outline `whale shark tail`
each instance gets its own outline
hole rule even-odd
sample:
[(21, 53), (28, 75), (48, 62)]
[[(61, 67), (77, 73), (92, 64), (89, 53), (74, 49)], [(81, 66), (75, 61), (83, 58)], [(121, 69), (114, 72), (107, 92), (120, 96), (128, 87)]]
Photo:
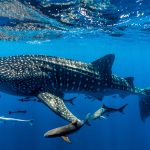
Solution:
[(142, 96), (140, 99), (139, 103), (140, 113), (141, 118), (143, 122), (150, 116), (150, 88), (146, 89), (143, 90), (143, 91), (146, 96)]

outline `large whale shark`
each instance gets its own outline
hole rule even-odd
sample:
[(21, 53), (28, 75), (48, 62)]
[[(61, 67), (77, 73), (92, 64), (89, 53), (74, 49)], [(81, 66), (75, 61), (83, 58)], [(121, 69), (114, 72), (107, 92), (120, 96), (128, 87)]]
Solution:
[(97, 60), (90, 63), (86, 63), (78, 61), (56, 57), (52, 57), (43, 55), (25, 55), (5, 57), (0, 57), (0, 91), (20, 96), (34, 96), (36, 97), (58, 115), (64, 119), (72, 123), (77, 120), (78, 126), (82, 126), (84, 122), (74, 115), (66, 106), (63, 100), (64, 94), (72, 92), (75, 93), (81, 93), (89, 95), (99, 99), (101, 97), (115, 94), (119, 94), (122, 98), (131, 94), (139, 95), (140, 99), (139, 105), (140, 103), (141, 116), (144, 121), (150, 114), (150, 89), (141, 89), (134, 86), (133, 81), (133, 77), (122, 78), (117, 76), (113, 74), (111, 69), (116, 55), (109, 54)]

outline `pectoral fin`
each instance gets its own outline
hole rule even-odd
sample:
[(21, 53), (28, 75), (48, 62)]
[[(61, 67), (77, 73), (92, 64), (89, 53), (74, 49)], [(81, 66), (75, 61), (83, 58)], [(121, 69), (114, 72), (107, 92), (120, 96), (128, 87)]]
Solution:
[(68, 138), (70, 137), (65, 136), (61, 136), (61, 137), (65, 142), (72, 143), (70, 139)]
[(75, 116), (68, 110), (63, 101), (61, 98), (50, 93), (46, 92), (38, 94), (38, 96), (37, 97), (46, 105), (58, 115), (64, 119), (70, 122), (74, 122), (76, 120), (80, 122), (83, 122)]

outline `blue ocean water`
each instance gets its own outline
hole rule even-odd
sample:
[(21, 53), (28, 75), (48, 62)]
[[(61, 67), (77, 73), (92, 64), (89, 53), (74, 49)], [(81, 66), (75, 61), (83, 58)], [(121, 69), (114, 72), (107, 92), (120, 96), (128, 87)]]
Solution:
[[(25, 1), (4, 1), (0, 1), (0, 56), (11, 56), (23, 54), (44, 54), (52, 56), (57, 56), (87, 62), (91, 62), (107, 54), (115, 54), (116, 57), (113, 65), (112, 72), (117, 75), (123, 77), (133, 76), (135, 86), (142, 88), (150, 87), (150, 81), (149, 77), (150, 73), (149, 67), (150, 63), (150, 12), (149, 8), (150, 4), (149, 0), (114, 0), (110, 1), (104, 0), (100, 2), (104, 2), (100, 9), (97, 5), (92, 7), (83, 8), (78, 10), (78, 5), (72, 6), (70, 14), (74, 15), (78, 14), (77, 19), (68, 16), (68, 9), (62, 12), (56, 12), (63, 15), (64, 20), (60, 17), (56, 18), (47, 14), (48, 3), (56, 3), (56, 0), (50, 1), (34, 1), (41, 5), (40, 9), (33, 4), (29, 6), (29, 0)], [(112, 150), (129, 150), (133, 149), (140, 150), (150, 150), (150, 117), (144, 122), (141, 121), (139, 110), (139, 100), (137, 96), (131, 95), (124, 99), (107, 96), (104, 98), (103, 102), (97, 101), (92, 101), (88, 99), (83, 95), (79, 94), (74, 94), (78, 97), (74, 100), (75, 105), (66, 104), (67, 106), (78, 118), (85, 119), (86, 113), (93, 112), (99, 108), (102, 102), (114, 108), (124, 104), (128, 104), (124, 114), (118, 113), (111, 114), (107, 119), (101, 119), (91, 122), (91, 126), (85, 126), (75, 133), (69, 136), (73, 144), (68, 144), (60, 138), (45, 139), (43, 135), (48, 130), (67, 124), (67, 122), (59, 117), (41, 103), (33, 102), (29, 102), (23, 103), (18, 101), (18, 97), (10, 95), (4, 93), (0, 93), (0, 116), (11, 117), (25, 119), (34, 119), (33, 125), (22, 123), (14, 123), (8, 122), (0, 124), (0, 150), (25, 150), (29, 149), (42, 150), (52, 149), (51, 150), (63, 149), (68, 150), (84, 149), (91, 150), (95, 149)], [(21, 110), (28, 110), (26, 115), (19, 114), (9, 115), (8, 111)], [(5, 15), (1, 12), (6, 5), (10, 9), (5, 9)], [(21, 4), (26, 7), (21, 11), (19, 7)], [(75, 95), (68, 94), (65, 98), (69, 98)], [(17, 8), (12, 7), (13, 3), (17, 4)], [(46, 10), (41, 9), (43, 6)], [(95, 0), (95, 4), (99, 1)], [(64, 4), (67, 1), (63, 0)], [(94, 10), (90, 10), (94, 7)], [(60, 0), (58, 2), (63, 2)]]

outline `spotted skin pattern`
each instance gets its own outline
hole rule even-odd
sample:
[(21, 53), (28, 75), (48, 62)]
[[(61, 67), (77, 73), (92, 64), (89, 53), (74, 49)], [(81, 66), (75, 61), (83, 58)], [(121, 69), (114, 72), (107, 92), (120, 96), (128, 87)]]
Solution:
[(66, 107), (63, 101), (63, 100), (56, 96), (46, 92), (47, 93), (43, 93), (39, 94), (39, 98), (42, 99), (45, 104), (52, 109), (55, 113), (64, 118), (68, 121), (71, 122), (74, 120), (78, 120), (76, 121), (81, 122), (81, 120), (80, 120), (71, 113)]
[(125, 92), (125, 95), (132, 92), (132, 93), (143, 94), (141, 89), (130, 86), (132, 85), (125, 78), (121, 78), (116, 76), (111, 73), (111, 68), (115, 57), (113, 54), (109, 54), (91, 63), (85, 63), (78, 61), (73, 61), (73, 60), (56, 57), (52, 57), (43, 55), (25, 55), (6, 57), (0, 57), (0, 90), (7, 93), (16, 95), (27, 96), (34, 96), (38, 97), (41, 101), (51, 109), (58, 115), (70, 122), (72, 122), (75, 120), (81, 121), (68, 110), (63, 101), (63, 97), (64, 93), (71, 92), (82, 93), (93, 96), (97, 98), (102, 95), (110, 95), (121, 91)]

